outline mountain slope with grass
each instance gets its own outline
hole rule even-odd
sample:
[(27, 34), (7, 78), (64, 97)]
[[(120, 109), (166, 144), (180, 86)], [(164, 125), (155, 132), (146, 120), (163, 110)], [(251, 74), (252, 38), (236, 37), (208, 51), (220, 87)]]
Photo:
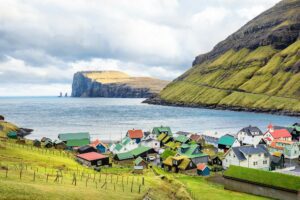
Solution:
[(146, 100), (147, 103), (184, 106), (202, 107), (224, 109), (266, 112), (300, 116), (300, 7), (300, 0), (283, 0), (270, 9), (264, 12), (249, 22), (226, 39), (215, 46), (211, 52), (197, 56), (193, 63), (193, 67), (165, 87), (157, 97)]

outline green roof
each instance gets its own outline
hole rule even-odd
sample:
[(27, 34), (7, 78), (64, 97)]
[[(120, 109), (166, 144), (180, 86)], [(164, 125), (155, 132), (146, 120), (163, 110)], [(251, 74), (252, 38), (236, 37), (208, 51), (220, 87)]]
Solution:
[(88, 145), (90, 142), (90, 140), (88, 139), (77, 139), (73, 140), (67, 140), (66, 146), (67, 145), (68, 147), (81, 146)]
[(297, 125), (293, 126), (289, 126), (288, 128), (292, 128), (296, 130), (298, 132), (300, 132), (300, 126), (295, 126)]
[(123, 153), (119, 153), (115, 155), (117, 156), (119, 160), (123, 160), (132, 159), (135, 157), (130, 153), (132, 152), (127, 152)]
[(186, 143), (189, 139), (189, 138), (183, 135), (180, 135), (176, 137), (175, 140), (176, 141), (183, 143)]
[(225, 145), (231, 147), (233, 144), (235, 140), (234, 136), (229, 135), (225, 135), (221, 137), (220, 136), (218, 143), (218, 144)]
[(123, 146), (119, 143), (117, 143), (114, 149), (117, 149), (115, 150), (120, 151), (121, 150)]
[(90, 136), (88, 132), (82, 132), (78, 133), (60, 133), (58, 136), (59, 139), (63, 141), (74, 140), (86, 139), (90, 139)]
[[(184, 155), (188, 157), (189, 158), (193, 158), (207, 156), (207, 154), (202, 153), (199, 149), (199, 145), (197, 144), (193, 144), (189, 145), (185, 144), (180, 147), (182, 148), (179, 148), (178, 152), (180, 155)], [(184, 149), (184, 151), (181, 150)], [(197, 150), (198, 149), (198, 152)]]
[(13, 131), (11, 131), (7, 133), (7, 137), (8, 137), (12, 139), (17, 139), (17, 133)]
[(162, 127), (154, 127), (152, 132), (155, 134), (159, 135), (159, 134), (163, 133), (167, 133), (168, 135), (172, 135), (172, 133), (170, 127), (166, 127), (160, 126)]
[(124, 137), (121, 142), (123, 145), (126, 145), (132, 140), (128, 137)]
[(135, 166), (136, 165), (140, 164), (143, 160), (140, 156), (137, 158), (136, 159), (134, 162)]
[(159, 141), (162, 141), (166, 136), (167, 135), (163, 133), (161, 134), (157, 137), (158, 142)]
[(162, 141), (164, 143), (168, 142), (168, 141), (170, 138), (170, 136), (165, 137)]
[(165, 149), (164, 152), (159, 156), (163, 159), (165, 159), (170, 156), (174, 156), (176, 153), (176, 152), (169, 149)]
[(132, 155), (137, 156), (145, 152), (146, 152), (151, 149), (151, 147), (141, 146), (139, 147), (134, 149), (130, 151), (132, 154)]

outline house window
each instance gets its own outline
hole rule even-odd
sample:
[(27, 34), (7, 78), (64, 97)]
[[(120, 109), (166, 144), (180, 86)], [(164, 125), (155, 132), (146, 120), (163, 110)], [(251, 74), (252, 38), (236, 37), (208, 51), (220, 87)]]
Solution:
[(235, 158), (236, 157), (234, 153), (233, 157)]
[(192, 167), (192, 162), (190, 162), (190, 167)]
[(256, 164), (257, 166), (257, 162), (253, 162), (254, 167)]
[(265, 161), (264, 159), (263, 164), (267, 164), (268, 163), (266, 159)]
[(261, 154), (258, 154), (259, 157), (261, 157)]
[(249, 155), (249, 158), (251, 158), (251, 155)]
[(231, 156), (231, 153), (229, 153), (229, 156)]
[(157, 146), (157, 143), (155, 143), (155, 146)]
[(98, 166), (102, 165), (102, 160), (98, 160), (97, 163)]

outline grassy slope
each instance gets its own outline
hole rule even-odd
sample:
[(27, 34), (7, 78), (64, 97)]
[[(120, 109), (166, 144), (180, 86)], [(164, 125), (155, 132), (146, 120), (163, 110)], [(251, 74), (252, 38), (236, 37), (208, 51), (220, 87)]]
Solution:
[(223, 186), (206, 181), (206, 179), (202, 177), (196, 176), (190, 176), (182, 174), (177, 174), (166, 172), (161, 169), (156, 168), (157, 171), (161, 174), (165, 176), (172, 182), (177, 182), (184, 186), (192, 195), (195, 199), (208, 200), (215, 199), (213, 200), (220, 199), (224, 200), (229, 199), (237, 200), (242, 199), (246, 200), (259, 199), (266, 199), (264, 198), (247, 194), (243, 193), (233, 192), (235, 191), (224, 190)]
[(260, 183), (279, 187), (298, 191), (300, 188), (300, 177), (279, 173), (265, 171), (247, 168), (236, 166), (230, 166), (230, 168), (229, 169), (225, 171), (225, 175), (230, 177), (243, 179), (246, 180)]
[(205, 105), (235, 106), (240, 107), (262, 109), (273, 109), (300, 112), (300, 73), (295, 73), (288, 69), (295, 67), (295, 63), (299, 61), (300, 57), (300, 40), (281, 51), (278, 51), (269, 46), (260, 47), (251, 52), (247, 49), (242, 49), (236, 52), (231, 50), (220, 56), (216, 60), (199, 65), (192, 68), (179, 78), (170, 84), (160, 93), (160, 97), (164, 100), (171, 103), (179, 103)]

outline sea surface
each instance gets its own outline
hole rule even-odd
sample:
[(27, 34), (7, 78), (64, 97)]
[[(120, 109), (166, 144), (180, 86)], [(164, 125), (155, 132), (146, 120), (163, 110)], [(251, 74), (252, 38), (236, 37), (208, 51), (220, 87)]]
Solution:
[(142, 129), (148, 132), (152, 127), (161, 125), (170, 126), (173, 132), (180, 131), (187, 131), (199, 133), (206, 131), (210, 131), (226, 133), (235, 133), (244, 127), (250, 125), (257, 126), (264, 131), (269, 123), (285, 126), (290, 125), (296, 122), (300, 122), (300, 118), (267, 114), (204, 109), (194, 108), (172, 107), (155, 105), (151, 105), (140, 103), (145, 99), (107, 98), (91, 98), (27, 97), (0, 97), (0, 115), (4, 115), (7, 121), (10, 121), (22, 127), (35, 129), (33, 133), (29, 138), (40, 138), (44, 136), (55, 139), (59, 133), (72, 132), (89, 132), (93, 139), (98, 138), (104, 140), (117, 140), (124, 136), (129, 128)]

